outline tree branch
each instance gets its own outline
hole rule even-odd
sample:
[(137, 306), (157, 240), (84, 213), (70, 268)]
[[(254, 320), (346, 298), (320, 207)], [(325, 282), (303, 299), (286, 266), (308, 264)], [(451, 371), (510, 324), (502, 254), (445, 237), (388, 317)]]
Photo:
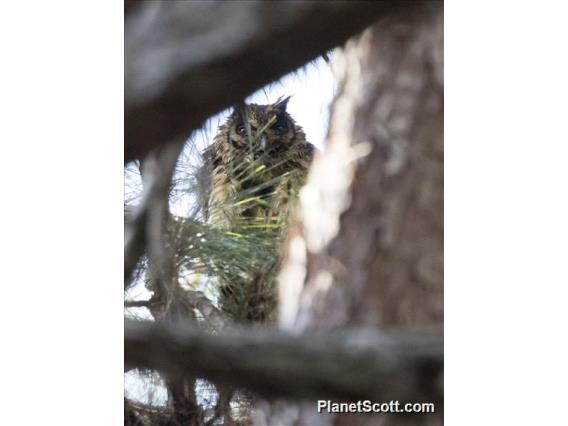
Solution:
[(288, 1), (268, 2), (264, 1), (242, 2), (208, 1), (196, 2), (146, 2), (129, 9), (125, 21), (125, 161), (144, 158), (152, 149), (177, 137), (187, 138), (192, 131), (200, 127), (205, 119), (241, 100), (255, 90), (293, 70), (343, 42), (372, 23), (409, 3), (391, 0), (371, 2), (345, 1)]
[(178, 377), (202, 377), (222, 385), (245, 387), (267, 398), (311, 399), (332, 398), (344, 401), (366, 399), (381, 401), (394, 399), (441, 402), (441, 379), (443, 352), (443, 339), (439, 333), (397, 333), (385, 334), (366, 329), (293, 336), (266, 329), (244, 329), (212, 335), (188, 324), (169, 324), (126, 320), (125, 326), (125, 361), (128, 367), (149, 368)]
[(145, 307), (147, 308), (154, 304), (155, 302), (151, 300), (133, 300), (129, 301), (125, 301), (124, 303), (124, 307), (127, 308)]
[[(152, 153), (149, 158), (144, 161), (146, 170), (143, 174), (143, 195), (140, 204), (127, 213), (125, 239), (124, 270), (125, 288), (129, 286), (130, 279), (140, 258), (144, 251), (147, 238), (154, 236), (148, 234), (155, 229), (155, 225), (149, 230), (148, 219), (157, 216), (157, 221), (161, 220), (162, 216), (159, 209), (163, 209), (164, 202), (167, 203), (170, 184), (177, 160), (183, 146), (182, 142), (174, 141), (167, 145), (157, 152)], [(156, 240), (152, 237), (151, 241)]]

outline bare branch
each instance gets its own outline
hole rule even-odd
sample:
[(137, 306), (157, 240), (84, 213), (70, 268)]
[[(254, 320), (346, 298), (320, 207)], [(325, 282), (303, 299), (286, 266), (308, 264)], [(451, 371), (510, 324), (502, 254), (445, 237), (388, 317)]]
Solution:
[(144, 227), (146, 220), (146, 216), (147, 202), (143, 200), (141, 204), (135, 208), (133, 212), (129, 215), (129, 219), (126, 224), (125, 229), (124, 265), (124, 277), (125, 289), (130, 285), (132, 274), (134, 273), (137, 264), (144, 251)]
[(124, 303), (124, 307), (127, 308), (144, 307), (148, 308), (149, 307), (155, 302), (151, 300), (135, 300), (131, 301), (125, 301)]
[(125, 19), (125, 162), (142, 158), (155, 147), (181, 136), (185, 138), (207, 118), (241, 100), (253, 91), (295, 69), (328, 50), (340, 44), (378, 19), (411, 3), (390, 0), (371, 2), (345, 1), (286, 1), (270, 2), (262, 1), (240, 2), (211, 1), (173, 2), (146, 2), (130, 9)]
[(267, 398), (282, 397), (292, 399), (319, 399), (327, 397), (342, 400), (421, 400), (437, 402), (441, 400), (441, 379), (443, 352), (443, 341), (440, 333), (399, 333), (383, 334), (370, 329), (355, 329), (351, 331), (318, 333), (302, 336), (293, 336), (266, 329), (245, 329), (212, 335), (188, 324), (171, 324), (133, 321), (127, 320), (125, 327), (125, 362), (129, 367), (151, 368), (176, 377), (203, 377), (221, 385), (245, 387)]
[(154, 290), (157, 299), (164, 303), (163, 312), (167, 311), (173, 299), (174, 289), (177, 283), (177, 272), (174, 267), (175, 261), (175, 256), (170, 247), (167, 230), (170, 217), (169, 212), (169, 191), (173, 172), (182, 147), (181, 143), (168, 145), (163, 149), (149, 155), (142, 163), (142, 175), (143, 181), (148, 181), (150, 187), (156, 187), (147, 207), (146, 222), (146, 248), (151, 266), (150, 271), (155, 286)]
[[(144, 161), (146, 170), (143, 174), (143, 193), (142, 200), (138, 206), (128, 213), (128, 218), (126, 222), (124, 268), (125, 287), (127, 286), (138, 261), (145, 250), (145, 239), (147, 230), (148, 214), (151, 208), (157, 221), (161, 220), (161, 214), (157, 209), (163, 209), (164, 204), (163, 199), (167, 202), (171, 178), (179, 155), (184, 144), (177, 141), (164, 146), (160, 152), (153, 153), (150, 158)], [(151, 234), (152, 239), (156, 236)]]

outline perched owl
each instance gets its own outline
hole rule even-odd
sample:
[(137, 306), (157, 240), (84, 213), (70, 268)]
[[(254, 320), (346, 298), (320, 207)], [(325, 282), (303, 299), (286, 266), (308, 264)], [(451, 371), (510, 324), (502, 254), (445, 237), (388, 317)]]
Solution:
[(287, 207), (287, 202), (291, 191), (296, 191), (303, 183), (314, 152), (313, 145), (305, 141), (305, 134), (286, 111), (288, 97), (271, 105), (260, 105), (252, 104), (237, 106), (225, 124), (221, 126), (212, 145), (204, 152), (204, 159), (211, 175), (210, 193), (207, 210), (210, 222), (218, 226), (233, 228), (246, 222), (268, 221), (275, 216), (282, 216)]
[[(269, 250), (277, 251), (278, 238), (286, 231), (291, 206), (306, 178), (308, 169), (313, 156), (314, 147), (306, 141), (304, 132), (286, 111), (289, 97), (270, 105), (243, 104), (236, 107), (224, 125), (220, 126), (212, 144), (204, 153), (204, 168), (209, 180), (210, 193), (205, 211), (209, 222), (217, 228), (233, 235), (248, 237), (253, 234)], [(263, 320), (275, 305), (273, 279), (278, 261), (258, 262), (253, 273), (240, 273), (227, 277), (221, 289), (221, 301), (224, 309), (238, 319)], [(239, 261), (252, 263), (256, 260), (251, 257)]]

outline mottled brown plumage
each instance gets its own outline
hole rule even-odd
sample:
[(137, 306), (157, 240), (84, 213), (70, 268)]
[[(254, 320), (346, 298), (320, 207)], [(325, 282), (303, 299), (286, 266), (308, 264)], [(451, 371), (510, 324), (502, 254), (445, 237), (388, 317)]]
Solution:
[[(206, 216), (211, 224), (232, 234), (246, 236), (252, 232), (270, 242), (269, 249), (275, 251), (280, 237), (286, 229), (291, 206), (305, 180), (314, 150), (313, 145), (307, 142), (303, 131), (286, 111), (288, 98), (269, 105), (244, 104), (236, 107), (226, 123), (221, 126), (212, 144), (204, 153), (204, 168), (209, 179), (210, 193), (206, 209)], [(270, 262), (252, 273), (230, 277), (228, 282), (223, 284), (221, 291), (223, 308), (238, 319), (261, 320), (265, 319), (274, 306), (273, 276), (277, 267), (277, 262)], [(251, 259), (238, 259), (245, 263)]]
[(221, 126), (212, 145), (205, 151), (205, 159), (211, 174), (211, 192), (208, 204), (208, 213), (210, 222), (218, 226), (232, 228), (239, 224), (239, 219), (250, 218), (269, 220), (271, 216), (283, 216), (288, 206), (289, 192), (297, 189), (303, 182), (313, 154), (313, 146), (305, 140), (305, 134), (286, 111), (287, 98), (272, 105), (243, 105), (236, 108), (225, 124)]

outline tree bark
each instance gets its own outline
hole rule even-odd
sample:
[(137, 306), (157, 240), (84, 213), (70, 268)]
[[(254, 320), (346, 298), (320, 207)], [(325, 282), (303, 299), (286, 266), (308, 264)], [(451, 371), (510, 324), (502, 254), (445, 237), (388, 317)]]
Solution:
[[(299, 224), (294, 227), (287, 250), (287, 261), (280, 275), (280, 325), (288, 330), (324, 329), (363, 324), (380, 327), (443, 326), (443, 3), (432, 2), (380, 22), (349, 42), (336, 57), (335, 69), (339, 84), (339, 93), (334, 103), (325, 153), (314, 162), (307, 184), (303, 191)], [(377, 415), (370, 418), (362, 415), (323, 417), (314, 413), (314, 404), (297, 407), (297, 424), (397, 424), (403, 420), (416, 424), (440, 424), (442, 418), (416, 414), (410, 417)], [(279, 416), (273, 405), (268, 407), (268, 425)]]

